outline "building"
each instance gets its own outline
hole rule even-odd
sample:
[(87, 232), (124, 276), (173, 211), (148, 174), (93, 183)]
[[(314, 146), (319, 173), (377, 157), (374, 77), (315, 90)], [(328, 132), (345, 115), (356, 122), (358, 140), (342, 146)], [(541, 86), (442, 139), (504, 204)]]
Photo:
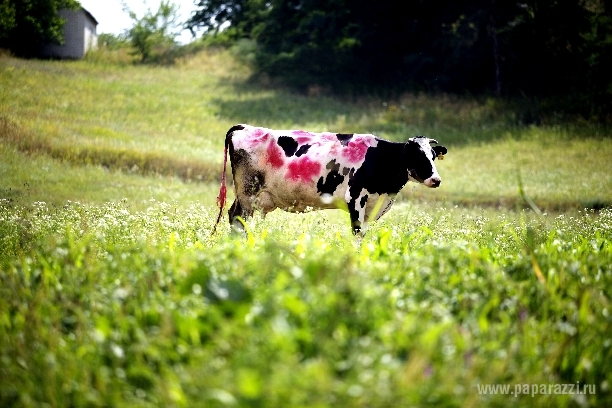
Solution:
[(64, 45), (48, 44), (41, 47), (41, 57), (81, 59), (91, 49), (96, 49), (98, 37), (96, 30), (98, 22), (87, 10), (81, 8), (77, 10), (72, 10), (64, 9), (59, 11), (59, 15), (66, 20), (64, 27)]

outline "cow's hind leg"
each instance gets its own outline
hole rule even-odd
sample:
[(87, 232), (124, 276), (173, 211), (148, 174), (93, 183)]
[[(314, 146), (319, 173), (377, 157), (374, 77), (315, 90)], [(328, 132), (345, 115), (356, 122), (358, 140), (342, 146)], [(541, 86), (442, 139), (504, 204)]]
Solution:
[(228, 212), (230, 224), (240, 230), (245, 230), (241, 222), (236, 219), (239, 217), (244, 221), (253, 215), (253, 199), (263, 183), (263, 174), (252, 167), (249, 157), (244, 150), (239, 150), (235, 151), (231, 148), (232, 158), (232, 166), (234, 182), (234, 189), (236, 198)]
[(244, 230), (244, 225), (236, 218), (239, 217), (244, 221), (253, 215), (253, 211), (252, 207), (248, 204), (241, 203), (240, 199), (235, 199), (228, 212), (230, 225), (234, 227), (239, 230)]

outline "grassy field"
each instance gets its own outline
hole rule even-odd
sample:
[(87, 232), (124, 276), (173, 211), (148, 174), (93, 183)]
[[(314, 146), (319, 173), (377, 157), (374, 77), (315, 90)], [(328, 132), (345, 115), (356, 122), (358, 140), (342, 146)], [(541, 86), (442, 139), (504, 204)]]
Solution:
[[(612, 402), (611, 292), (612, 284), (612, 143), (609, 131), (591, 124), (523, 126), (510, 108), (498, 101), (465, 99), (448, 96), (405, 95), (394, 100), (375, 98), (344, 99), (299, 95), (268, 86), (265, 78), (250, 78), (250, 69), (229, 51), (210, 49), (170, 67), (132, 66), (97, 56), (78, 62), (28, 61), (2, 56), (0, 65), (0, 406), (178, 406), (609, 406)], [(211, 236), (225, 131), (236, 122), (273, 127), (372, 133), (396, 141), (421, 133), (437, 139), (450, 150), (438, 167), (444, 183), (437, 191), (409, 184), (395, 207), (369, 230), (362, 242), (352, 238), (347, 214), (337, 209), (300, 215), (276, 212), (249, 220), (247, 237), (232, 234), (225, 222), (219, 233)], [(507, 385), (507, 391), (494, 394), (482, 386)]]
[[(72, 62), (24, 61), (5, 57), (0, 60), (0, 141), (26, 154), (40, 153), (73, 165), (92, 164), (146, 175), (155, 174), (197, 181), (218, 181), (221, 169), (223, 137), (228, 128), (237, 123), (249, 123), (276, 128), (301, 128), (315, 131), (364, 132), (399, 141), (418, 134), (435, 138), (451, 150), (439, 171), (444, 179), (443, 187), (435, 192), (416, 188), (407, 190), (407, 197), (452, 204), (512, 207), (523, 202), (516, 200), (520, 173), (526, 191), (536, 203), (549, 210), (581, 209), (585, 207), (601, 208), (612, 203), (612, 174), (609, 163), (612, 151), (608, 130), (589, 125), (532, 127), (518, 126), (516, 116), (497, 101), (464, 100), (446, 96), (405, 96), (393, 102), (373, 98), (347, 101), (326, 97), (314, 98), (262, 87), (246, 80), (250, 73), (247, 67), (237, 62), (229, 51), (208, 51), (170, 68), (106, 64), (87, 61)], [(39, 196), (39, 200), (50, 201), (50, 197)], [(4, 184), (14, 190), (21, 186)], [(92, 190), (91, 200), (99, 194)], [(89, 199), (87, 190), (81, 199)]]

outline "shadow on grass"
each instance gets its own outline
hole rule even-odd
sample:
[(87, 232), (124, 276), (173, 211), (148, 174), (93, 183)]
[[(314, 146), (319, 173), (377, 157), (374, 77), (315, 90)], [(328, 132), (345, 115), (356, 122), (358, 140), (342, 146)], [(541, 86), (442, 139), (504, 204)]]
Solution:
[[(286, 124), (300, 125), (305, 124), (326, 127), (342, 120), (342, 117), (351, 118), (364, 114), (364, 107), (357, 106), (334, 98), (323, 96), (313, 97), (284, 90), (265, 89), (248, 83), (232, 83), (233, 91), (230, 97), (219, 97), (212, 100), (217, 107), (218, 113), (222, 118), (238, 123), (249, 123), (260, 126), (277, 127)], [(349, 126), (354, 124), (349, 122)]]
[[(299, 128), (312, 131), (328, 131), (344, 133), (370, 133), (389, 140), (404, 141), (416, 135), (425, 135), (436, 139), (448, 146), (461, 146), (476, 143), (488, 143), (509, 138), (519, 139), (529, 134), (534, 125), (528, 125), (524, 120), (524, 107), (519, 102), (482, 97), (462, 97), (446, 94), (404, 94), (394, 100), (386, 100), (377, 96), (347, 97), (330, 96), (315, 86), (306, 94), (287, 89), (259, 83), (252, 79), (245, 82), (232, 82), (225, 84), (234, 89), (231, 96), (213, 99), (220, 117), (229, 121), (273, 128)], [(612, 130), (599, 124), (583, 121), (557, 122), (553, 119), (538, 126), (564, 140), (591, 137), (612, 137)]]
[(244, 123), (273, 128), (298, 128), (311, 131), (329, 131), (343, 133), (371, 133), (383, 138), (395, 141), (404, 141), (416, 135), (424, 135), (438, 139), (442, 143), (450, 145), (464, 145), (473, 142), (490, 142), (506, 137), (508, 133), (518, 129), (512, 122), (512, 115), (508, 113), (503, 115), (493, 112), (497, 107), (487, 107), (486, 103), (473, 100), (462, 100), (450, 96), (406, 95), (396, 102), (389, 102), (374, 97), (344, 99), (322, 95), (305, 95), (282, 89), (262, 91), (260, 86), (247, 83), (233, 84), (234, 90), (232, 97), (214, 99), (218, 114), (221, 118), (236, 123)]

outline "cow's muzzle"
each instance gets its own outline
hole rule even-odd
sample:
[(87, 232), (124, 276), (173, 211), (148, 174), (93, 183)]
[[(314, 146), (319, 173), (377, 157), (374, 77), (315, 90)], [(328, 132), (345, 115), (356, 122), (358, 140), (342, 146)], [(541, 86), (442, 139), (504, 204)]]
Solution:
[(436, 188), (440, 186), (441, 182), (441, 178), (439, 177), (430, 177), (424, 181), (424, 184), (428, 187), (432, 188)]

